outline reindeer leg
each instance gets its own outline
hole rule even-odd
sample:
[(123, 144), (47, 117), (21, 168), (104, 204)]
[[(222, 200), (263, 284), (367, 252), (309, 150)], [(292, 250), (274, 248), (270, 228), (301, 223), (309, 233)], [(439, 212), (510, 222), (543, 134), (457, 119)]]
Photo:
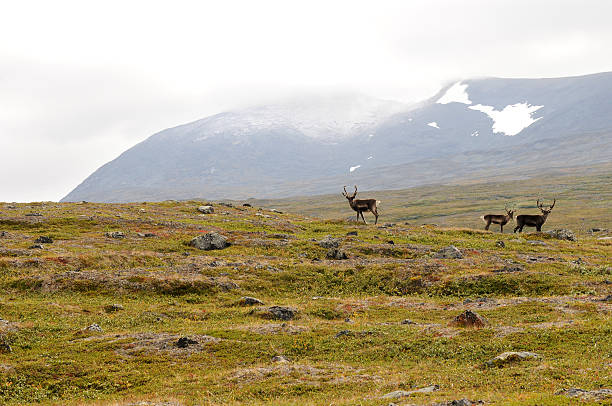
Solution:
[(503, 235), (503, 224), (500, 224), (500, 230), (502, 231), (500, 231)]
[(378, 215), (377, 210), (373, 209), (370, 209), (370, 210), (375, 217), (375, 224), (377, 224)]
[(491, 223), (490, 221), (488, 222), (487, 223), (485, 227), (485, 231), (486, 229), (488, 232), (489, 228), (489, 227)]

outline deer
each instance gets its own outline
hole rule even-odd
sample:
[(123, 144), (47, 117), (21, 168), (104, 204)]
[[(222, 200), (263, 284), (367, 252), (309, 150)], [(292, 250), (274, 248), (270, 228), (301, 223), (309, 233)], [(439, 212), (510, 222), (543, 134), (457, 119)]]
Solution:
[(375, 199), (355, 199), (357, 192), (357, 187), (355, 184), (355, 192), (350, 196), (346, 190), (346, 186), (344, 186), (344, 191), (342, 194), (348, 201), (350, 206), (353, 210), (357, 212), (357, 221), (359, 221), (359, 215), (363, 220), (366, 225), (367, 223), (363, 215), (363, 212), (368, 210), (374, 214), (375, 218), (375, 224), (377, 224), (378, 216), (377, 207), (377, 203), (381, 203)]
[(554, 200), (552, 205), (546, 210), (542, 204), (541, 205), (538, 198), (537, 202), (537, 206), (543, 214), (539, 215), (519, 215), (516, 219), (517, 225), (514, 230), (515, 234), (517, 231), (522, 232), (524, 226), (535, 227), (538, 232), (541, 232), (542, 226), (555, 205), (556, 199)]
[(506, 215), (492, 214), (488, 214), (481, 217), (486, 223), (485, 230), (489, 230), (490, 225), (491, 223), (500, 225), (500, 232), (503, 233), (503, 226), (513, 219), (515, 209), (509, 210), (506, 205), (504, 208), (507, 214)]

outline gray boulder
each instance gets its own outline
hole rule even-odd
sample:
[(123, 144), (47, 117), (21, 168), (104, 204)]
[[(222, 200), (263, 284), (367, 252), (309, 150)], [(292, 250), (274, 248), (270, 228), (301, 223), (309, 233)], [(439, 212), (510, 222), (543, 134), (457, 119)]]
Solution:
[(208, 250), (223, 249), (228, 247), (231, 245), (228, 241), (227, 238), (215, 232), (211, 232), (198, 236), (192, 239), (189, 243), (190, 246), (197, 248), (201, 250)]
[(439, 390), (439, 385), (432, 385), (431, 386), (409, 391), (398, 390), (386, 394), (381, 397), (383, 399), (396, 399), (408, 396), (419, 393), (430, 393)]
[(318, 242), (318, 245), (324, 248), (330, 249), (331, 248), (338, 248), (340, 244), (340, 239), (336, 238), (331, 237), (333, 236), (327, 235), (325, 238)]
[(326, 254), (326, 258), (330, 259), (339, 260), (343, 260), (348, 259), (347, 253), (338, 248), (331, 248)]
[(264, 303), (260, 300), (256, 298), (252, 297), (244, 296), (246, 297), (242, 297), (239, 301), (239, 305), (244, 306), (263, 305)]
[(297, 310), (293, 308), (289, 307), (279, 306), (271, 306), (267, 308), (257, 308), (250, 312), (250, 314), (254, 314), (266, 319), (282, 320), (286, 321), (294, 319), (297, 315)]
[(210, 214), (214, 213), (214, 209), (212, 206), (208, 205), (203, 205), (205, 206), (200, 206), (196, 209), (201, 213), (206, 214)]
[(114, 231), (112, 232), (107, 232), (105, 235), (106, 237), (111, 238), (117, 239), (121, 239), (125, 238), (125, 233), (124, 233), (120, 231)]
[(612, 389), (585, 390), (580, 388), (570, 388), (559, 391), (555, 395), (562, 395), (568, 397), (579, 398), (586, 401), (602, 401), (609, 398), (612, 398)]
[(526, 360), (530, 360), (539, 359), (540, 357), (538, 354), (530, 352), (523, 351), (521, 352), (505, 352), (486, 362), (486, 365), (492, 367), (496, 366), (501, 367), (507, 364), (520, 361)]
[(446, 259), (448, 258), (455, 259), (459, 259), (463, 258), (463, 255), (459, 249), (452, 245), (448, 246), (441, 249), (434, 255), (434, 258)]
[(567, 229), (556, 229), (548, 231), (545, 233), (548, 234), (553, 238), (564, 240), (573, 241), (577, 241), (577, 239), (575, 235), (571, 230)]

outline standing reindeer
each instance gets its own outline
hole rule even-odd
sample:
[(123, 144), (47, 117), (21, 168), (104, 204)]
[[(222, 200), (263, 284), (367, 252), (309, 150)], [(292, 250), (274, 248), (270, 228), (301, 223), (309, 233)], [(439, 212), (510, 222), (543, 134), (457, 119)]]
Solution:
[(518, 229), (519, 232), (522, 232), (524, 226), (532, 227), (536, 227), (536, 231), (540, 232), (542, 227), (553, 208), (556, 202), (556, 199), (554, 200), (552, 205), (547, 209), (544, 208), (542, 204), (540, 204), (538, 198), (537, 205), (543, 214), (539, 215), (519, 215), (516, 219), (517, 225), (514, 230), (515, 234)]
[(368, 210), (374, 214), (375, 218), (375, 224), (377, 224), (378, 215), (377, 208), (377, 199), (355, 199), (357, 192), (357, 187), (355, 184), (355, 190), (353, 194), (349, 195), (346, 190), (346, 186), (344, 186), (344, 191), (343, 196), (346, 197), (349, 202), (350, 207), (357, 212), (357, 221), (359, 221), (359, 215), (363, 220), (366, 225), (367, 223), (363, 215), (363, 212)]
[(506, 215), (490, 214), (481, 217), (486, 223), (485, 230), (489, 230), (490, 225), (491, 223), (500, 225), (500, 232), (503, 233), (503, 226), (513, 219), (514, 214), (516, 210), (510, 210), (505, 206)]

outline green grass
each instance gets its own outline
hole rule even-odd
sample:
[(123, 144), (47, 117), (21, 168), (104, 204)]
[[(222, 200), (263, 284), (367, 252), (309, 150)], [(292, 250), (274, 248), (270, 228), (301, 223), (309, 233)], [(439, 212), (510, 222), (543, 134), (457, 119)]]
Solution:
[[(437, 384), (441, 390), (397, 400), (398, 404), (422, 404), (466, 398), (504, 405), (565, 405), (590, 403), (555, 395), (561, 389), (571, 387), (594, 389), (612, 387), (612, 302), (602, 300), (612, 293), (612, 241), (597, 239), (611, 232), (587, 233), (588, 227), (612, 228), (609, 217), (612, 195), (609, 176), (602, 174), (579, 178), (569, 176), (490, 185), (448, 186), (375, 193), (384, 200), (381, 223), (396, 222), (391, 228), (341, 221), (352, 213), (338, 195), (314, 206), (315, 198), (265, 202), (265, 207), (280, 207), (284, 214), (251, 208), (215, 206), (215, 215), (199, 216), (198, 201), (120, 204), (61, 204), (44, 202), (18, 205), (14, 210), (0, 204), (0, 264), (0, 319), (0, 343), (11, 345), (12, 352), (0, 352), (0, 404), (96, 405), (127, 404), (136, 401), (175, 401), (183, 405), (207, 404), (300, 405), (388, 405), (380, 396), (397, 389), (407, 390)], [(557, 196), (558, 204), (544, 229), (567, 227), (577, 232), (578, 242), (556, 240), (544, 234), (530, 233), (519, 236), (484, 231), (476, 216), (512, 200), (527, 213), (540, 192), (547, 199)], [(238, 303), (241, 296), (255, 296), (267, 305), (286, 305), (298, 310), (296, 319), (287, 322), (265, 319)], [(219, 251), (200, 251), (185, 244), (204, 231), (217, 231), (229, 237), (232, 247)], [(485, 362), (504, 351), (533, 351), (543, 358), (512, 364), (502, 368), (485, 368)], [(453, 328), (449, 321), (466, 309), (473, 309), (489, 321), (483, 329)], [(328, 234), (341, 239), (349, 260), (326, 260), (326, 250), (316, 243)], [(175, 344), (178, 336), (214, 336), (194, 350), (181, 351)], [(437, 249), (453, 244), (463, 251), (464, 259), (435, 259)], [(49, 235), (55, 240), (41, 249), (30, 249), (36, 236)], [(126, 239), (106, 238), (107, 231), (124, 231)], [(104, 332), (86, 332), (81, 329), (96, 322)], [(519, 272), (498, 272), (506, 265), (521, 266)], [(271, 361), (278, 354), (291, 359), (287, 365)], [(121, 303), (123, 310), (108, 313), (106, 306)], [(153, 232), (157, 238), (139, 238), (137, 232)], [(44, 217), (25, 217), (30, 212), (41, 212)], [(533, 240), (543, 241), (546, 245), (530, 245)], [(150, 343), (169, 337), (165, 344)]]

